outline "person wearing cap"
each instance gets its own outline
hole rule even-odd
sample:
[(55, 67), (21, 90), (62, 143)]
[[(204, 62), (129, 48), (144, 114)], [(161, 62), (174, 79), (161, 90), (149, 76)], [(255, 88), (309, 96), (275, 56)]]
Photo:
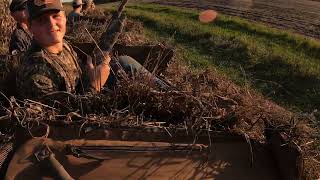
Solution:
[[(65, 91), (71, 93), (99, 92), (107, 81), (114, 81), (116, 75), (114, 72), (110, 73), (109, 63), (111, 59), (108, 54), (101, 55), (97, 55), (97, 59), (98, 65), (94, 68), (91, 58), (87, 58), (85, 61), (81, 61), (70, 45), (63, 39), (66, 31), (66, 17), (60, 0), (28, 0), (28, 5), (30, 29), (33, 35), (33, 41), (24, 61), (23, 61), (18, 70), (16, 80), (17, 92), (20, 98), (27, 98), (41, 101), (41, 97), (57, 91)], [(137, 62), (128, 56), (120, 56), (118, 61), (122, 66), (129, 73), (141, 72), (149, 77), (150, 73)], [(160, 80), (152, 77), (155, 83)]]
[(72, 23), (76, 18), (79, 18), (83, 16), (82, 12), (81, 14), (82, 6), (82, 0), (74, 0), (72, 4), (73, 10), (69, 13), (68, 18), (68, 22)]
[(75, 93), (81, 91), (95, 92), (100, 91), (100, 84), (104, 85), (109, 75), (109, 65), (110, 57), (106, 55), (99, 66), (97, 66), (94, 74), (92, 69), (93, 65), (90, 59), (85, 63), (80, 62), (75, 52), (69, 44), (63, 39), (66, 31), (66, 16), (62, 4), (60, 0), (28, 0), (27, 2), (29, 17), (30, 30), (33, 35), (33, 39), (32, 44), (17, 72), (16, 80), (17, 92), (19, 96), (36, 100), (49, 93), (57, 91), (66, 91), (71, 93)]
[(11, 4), (10, 5), (10, 11), (11, 15), (17, 23), (16, 28), (13, 32), (11, 36), (11, 39), (9, 45), (9, 52), (11, 55), (15, 55), (26, 51), (30, 47), (32, 38), (30, 33), (28, 29), (28, 13), (26, 7), (26, 0), (12, 0)]
[(95, 9), (95, 5), (93, 1), (94, 0), (84, 0), (83, 3), (82, 11), (84, 15), (87, 15), (91, 13), (89, 12), (91, 12)]

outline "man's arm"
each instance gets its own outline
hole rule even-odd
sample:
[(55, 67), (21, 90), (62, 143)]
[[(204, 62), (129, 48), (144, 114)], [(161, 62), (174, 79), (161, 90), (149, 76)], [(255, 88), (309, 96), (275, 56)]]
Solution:
[(11, 55), (15, 55), (21, 52), (26, 52), (31, 43), (31, 38), (23, 32), (21, 31), (23, 30), (15, 30), (12, 35), (11, 38), (9, 46), (9, 52)]
[(9, 52), (11, 55), (15, 55), (19, 53), (20, 51), (21, 53), (21, 47), (23, 46), (22, 41), (21, 43), (17, 36), (17, 30), (15, 30), (11, 36), (10, 42), (9, 45)]

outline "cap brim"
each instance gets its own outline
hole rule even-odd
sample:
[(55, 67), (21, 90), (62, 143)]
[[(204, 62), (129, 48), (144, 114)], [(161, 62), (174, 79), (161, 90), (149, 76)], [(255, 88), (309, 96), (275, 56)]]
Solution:
[(34, 14), (32, 14), (31, 18), (33, 19), (40, 16), (45, 13), (51, 11), (58, 11), (56, 12), (61, 11), (63, 11), (63, 8), (56, 8), (52, 7), (48, 7), (46, 8), (42, 8), (41, 10)]
[(71, 4), (74, 6), (79, 6), (84, 4)]
[(10, 4), (9, 9), (11, 12), (14, 12), (19, 10), (26, 9), (26, 1), (21, 1), (23, 2), (15, 3), (15, 2)]

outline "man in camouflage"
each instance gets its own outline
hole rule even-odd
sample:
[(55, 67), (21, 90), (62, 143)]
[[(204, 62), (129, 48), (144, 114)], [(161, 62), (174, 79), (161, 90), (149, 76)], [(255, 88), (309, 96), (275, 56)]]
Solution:
[[(109, 75), (109, 65), (110, 57), (106, 55), (101, 64), (96, 69), (96, 73), (91, 73), (93, 67), (92, 62), (84, 63), (80, 62), (71, 46), (63, 39), (66, 31), (66, 18), (61, 1), (59, 0), (29, 0), (27, 4), (30, 17), (30, 31), (32, 32), (34, 40), (30, 49), (20, 67), (17, 74), (17, 88), (19, 95), (25, 98), (38, 99), (49, 93), (57, 91), (66, 91), (72, 93), (78, 92), (79, 85), (80, 86), (87, 91), (100, 91), (98, 84), (104, 85)], [(88, 77), (88, 83), (80, 85), (80, 80), (84, 77)]]
[(10, 9), (11, 15), (15, 20), (17, 22), (16, 29), (12, 32), (9, 48), (9, 54), (14, 55), (27, 51), (27, 50), (31, 44), (31, 38), (32, 40), (30, 33), (28, 29), (28, 13), (26, 7), (26, 0), (13, 0), (10, 5)]
[(82, 9), (82, 4), (83, 6), (82, 0), (74, 0), (72, 4), (73, 9), (68, 15), (68, 22), (71, 23), (76, 19), (82, 17), (83, 15), (81, 11)]
[[(85, 62), (80, 61), (72, 47), (63, 39), (66, 31), (66, 17), (60, 0), (28, 0), (28, 9), (30, 16), (30, 30), (33, 35), (33, 41), (30, 49), (27, 54), (18, 71), (16, 81), (17, 91), (21, 98), (28, 98), (37, 100), (41, 100), (42, 96), (58, 91), (66, 91), (72, 93), (91, 92), (93, 93), (101, 91), (101, 87), (105, 85), (107, 80), (111, 81), (115, 78), (115, 74), (111, 73), (109, 64), (110, 58), (108, 54), (100, 55), (97, 61), (101, 63), (94, 68), (91, 58), (87, 58)], [(149, 77), (151, 74), (133, 59), (127, 56), (119, 56), (119, 63), (124, 67), (126, 71), (137, 72), (141, 72)], [(159, 78), (152, 77), (155, 83), (159, 82)]]

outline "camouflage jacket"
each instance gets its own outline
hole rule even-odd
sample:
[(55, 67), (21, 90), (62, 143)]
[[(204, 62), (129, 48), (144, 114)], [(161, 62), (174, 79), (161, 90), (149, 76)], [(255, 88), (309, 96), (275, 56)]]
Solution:
[(9, 52), (11, 55), (15, 55), (21, 52), (25, 52), (27, 51), (31, 44), (32, 39), (30, 34), (23, 29), (18, 23), (17, 26), (15, 30), (13, 32), (11, 36), (11, 38), (9, 46)]
[(85, 70), (83, 63), (81, 63), (77, 57), (77, 55), (70, 45), (64, 41), (63, 50), (60, 54), (53, 54), (45, 50), (40, 47), (35, 43), (33, 43), (31, 49), (27, 52), (26, 56), (18, 70), (16, 79), (17, 91), (22, 98), (39, 99), (44, 95), (54, 92), (59, 91), (64, 91), (72, 93), (78, 92), (89, 91), (94, 91), (88, 84), (88, 77), (85, 75), (88, 73), (83, 73)]

